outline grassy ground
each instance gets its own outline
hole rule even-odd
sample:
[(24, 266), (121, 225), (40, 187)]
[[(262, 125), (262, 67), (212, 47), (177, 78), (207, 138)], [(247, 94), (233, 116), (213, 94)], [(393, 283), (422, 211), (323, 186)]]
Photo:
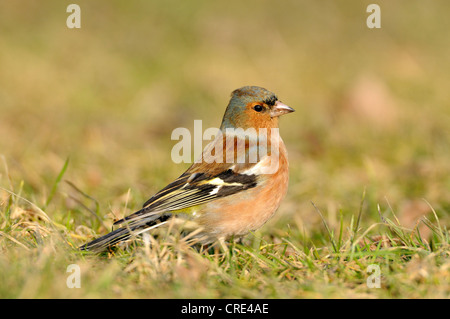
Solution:
[[(420, 1), (378, 1), (382, 9), (382, 29), (370, 30), (365, 26), (367, 1), (351, 4), (346, 1), (290, 1), (208, 2), (199, 0), (186, 2), (168, 1), (95, 1), (77, 1), (82, 10), (82, 29), (67, 29), (65, 1), (0, 1), (0, 298), (110, 298), (114, 297), (165, 298), (449, 298), (449, 250), (450, 190), (450, 76), (447, 1), (434, 1), (425, 5)], [(261, 85), (275, 92), (296, 111), (281, 120), (281, 131), (290, 155), (290, 188), (276, 216), (257, 232), (246, 237), (242, 243), (231, 243), (227, 251), (191, 247), (188, 240), (169, 230), (104, 256), (82, 255), (73, 248), (110, 230), (113, 219), (136, 211), (144, 201), (185, 170), (189, 164), (174, 164), (170, 159), (172, 129), (179, 127), (193, 128), (194, 119), (203, 119), (203, 128), (218, 126), (231, 90), (244, 85)], [(71, 263), (81, 267), (81, 288), (69, 289), (66, 284)], [(380, 288), (368, 288), (374, 273), (369, 271), (374, 264), (380, 269)]]

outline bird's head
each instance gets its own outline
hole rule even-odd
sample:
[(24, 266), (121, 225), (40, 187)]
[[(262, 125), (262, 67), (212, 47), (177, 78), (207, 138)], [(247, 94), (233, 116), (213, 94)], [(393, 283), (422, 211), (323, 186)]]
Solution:
[(246, 86), (241, 88), (237, 89), (232, 92), (231, 98), (224, 115), (221, 127), (221, 131), (227, 128), (243, 128), (241, 129), (253, 128), (257, 129), (262, 128), (278, 128), (278, 116), (295, 111), (292, 108), (280, 102), (275, 94), (261, 87), (255, 86)]

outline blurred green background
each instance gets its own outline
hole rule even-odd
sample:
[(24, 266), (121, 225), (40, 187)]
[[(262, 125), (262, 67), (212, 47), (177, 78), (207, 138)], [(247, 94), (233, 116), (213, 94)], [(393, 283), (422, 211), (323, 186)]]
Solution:
[[(289, 151), (291, 172), (290, 188), (277, 216), (264, 227), (273, 233), (288, 223), (295, 224), (307, 233), (321, 222), (310, 201), (323, 210), (332, 227), (336, 227), (339, 210), (348, 216), (358, 211), (362, 194), (366, 190), (363, 219), (379, 222), (377, 204), (384, 213), (392, 209), (407, 227), (414, 227), (418, 218), (431, 212), (425, 198), (437, 212), (443, 224), (448, 223), (450, 207), (450, 40), (449, 1), (375, 1), (381, 8), (381, 29), (369, 29), (366, 25), (368, 1), (153, 1), (75, 1), (81, 8), (81, 29), (69, 29), (66, 25), (68, 1), (12, 1), (0, 0), (0, 153), (3, 162), (0, 168), (0, 186), (17, 192), (23, 183), (22, 195), (42, 208), (50, 194), (52, 186), (66, 159), (71, 158), (64, 178), (98, 201), (103, 219), (110, 226), (109, 212), (119, 217), (140, 207), (144, 201), (184, 171), (188, 164), (173, 164), (169, 154), (176, 141), (171, 141), (171, 131), (178, 127), (193, 128), (194, 120), (203, 119), (203, 127), (218, 127), (232, 90), (245, 85), (259, 85), (277, 93), (282, 101), (297, 111), (281, 119), (281, 133)], [(44, 211), (55, 220), (63, 220), (70, 211), (82, 211), (71, 215), (69, 222), (74, 225), (85, 225), (99, 232), (107, 231), (70, 196), (72, 188), (62, 182), (54, 199)], [(0, 192), (0, 201), (9, 195)]]

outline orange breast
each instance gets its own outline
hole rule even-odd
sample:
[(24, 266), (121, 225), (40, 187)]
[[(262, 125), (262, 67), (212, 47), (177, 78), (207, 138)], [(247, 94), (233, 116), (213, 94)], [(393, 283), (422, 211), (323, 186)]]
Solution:
[(287, 154), (284, 144), (280, 139), (279, 165), (278, 169), (275, 173), (261, 176), (262, 183), (256, 187), (206, 204), (196, 221), (204, 228), (205, 234), (212, 238), (228, 238), (232, 236), (241, 236), (246, 234), (259, 228), (271, 218), (278, 208), (287, 191), (289, 176)]

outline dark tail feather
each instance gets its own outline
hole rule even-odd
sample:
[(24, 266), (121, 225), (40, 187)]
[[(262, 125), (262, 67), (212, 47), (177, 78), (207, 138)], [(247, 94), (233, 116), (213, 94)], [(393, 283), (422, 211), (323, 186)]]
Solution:
[(80, 250), (87, 251), (98, 252), (102, 251), (111, 246), (121, 241), (129, 239), (132, 235), (131, 229), (127, 228), (119, 228), (103, 236), (83, 245), (79, 247)]
[(170, 215), (164, 215), (159, 218), (155, 220), (134, 221), (123, 226), (103, 236), (83, 245), (79, 247), (79, 250), (85, 251), (100, 252), (118, 243), (129, 239), (132, 237), (156, 227), (158, 227), (166, 222), (170, 217)]

